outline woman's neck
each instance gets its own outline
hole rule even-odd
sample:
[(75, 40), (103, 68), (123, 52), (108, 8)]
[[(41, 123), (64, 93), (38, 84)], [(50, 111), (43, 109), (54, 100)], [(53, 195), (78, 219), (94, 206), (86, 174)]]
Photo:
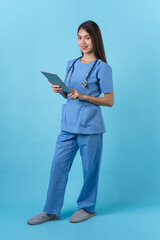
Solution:
[(96, 55), (95, 57), (94, 53), (86, 54), (84, 52), (82, 59), (81, 57), (81, 61), (86, 62), (91, 62), (95, 60), (96, 60)]

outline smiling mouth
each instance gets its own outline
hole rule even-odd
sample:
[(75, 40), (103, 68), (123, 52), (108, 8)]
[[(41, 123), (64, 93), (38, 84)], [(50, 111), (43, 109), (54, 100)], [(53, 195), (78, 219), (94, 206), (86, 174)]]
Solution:
[(80, 48), (85, 49), (89, 46), (83, 46)]

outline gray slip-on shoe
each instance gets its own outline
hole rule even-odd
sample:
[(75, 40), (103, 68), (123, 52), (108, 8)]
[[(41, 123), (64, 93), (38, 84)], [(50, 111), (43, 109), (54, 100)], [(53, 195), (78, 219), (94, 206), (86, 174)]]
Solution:
[(70, 217), (69, 221), (72, 223), (79, 223), (85, 221), (94, 216), (98, 214), (95, 212), (89, 213), (84, 210), (85, 209), (81, 209), (77, 211)]
[(33, 217), (26, 222), (30, 225), (36, 225), (50, 221), (54, 220), (58, 220), (60, 217), (60, 215), (53, 214), (55, 215), (48, 214), (43, 211), (44, 212), (42, 212), (39, 214)]

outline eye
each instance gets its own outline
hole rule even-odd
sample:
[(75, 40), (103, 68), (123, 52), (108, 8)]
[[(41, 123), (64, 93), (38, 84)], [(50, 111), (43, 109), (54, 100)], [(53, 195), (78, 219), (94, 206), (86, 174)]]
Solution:
[(82, 37), (78, 37), (78, 40), (82, 39), (80, 38)]

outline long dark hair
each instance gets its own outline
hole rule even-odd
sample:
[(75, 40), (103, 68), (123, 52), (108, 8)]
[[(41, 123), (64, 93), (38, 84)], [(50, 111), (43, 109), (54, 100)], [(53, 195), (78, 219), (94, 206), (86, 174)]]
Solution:
[[(84, 22), (78, 27), (77, 34), (78, 36), (79, 31), (81, 28), (85, 30), (90, 36), (93, 44), (93, 50), (96, 57), (107, 63), (103, 42), (101, 32), (99, 26), (93, 21), (89, 20), (85, 22)], [(83, 56), (83, 52), (81, 50), (81, 52)]]

